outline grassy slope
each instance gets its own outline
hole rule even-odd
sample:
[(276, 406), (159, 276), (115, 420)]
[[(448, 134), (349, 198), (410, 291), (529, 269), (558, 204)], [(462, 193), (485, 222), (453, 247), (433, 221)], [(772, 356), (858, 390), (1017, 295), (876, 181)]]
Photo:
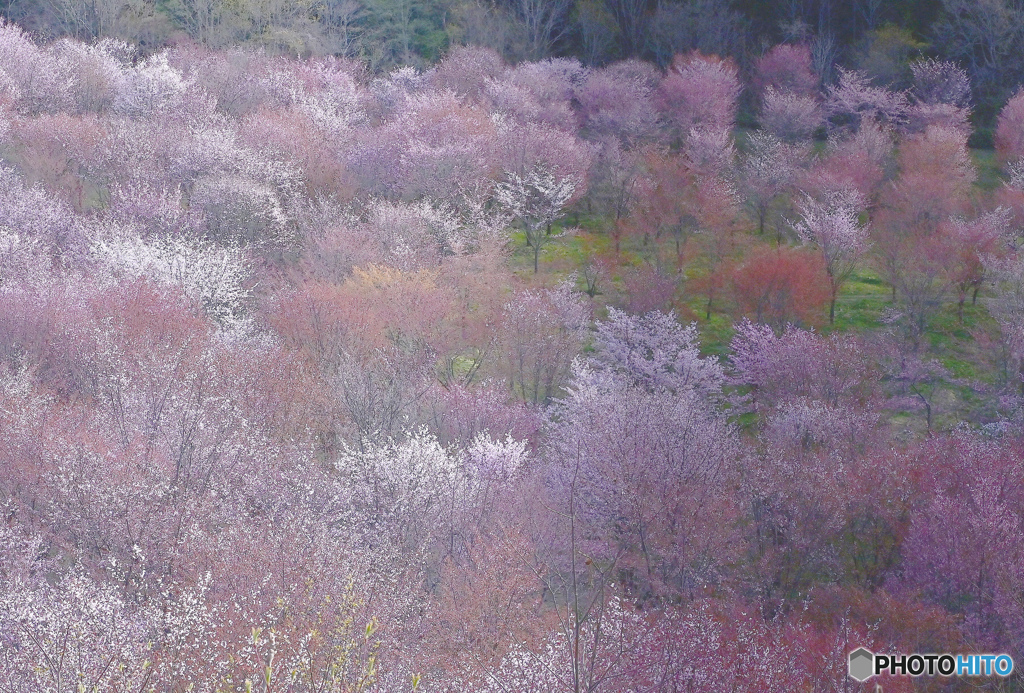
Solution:
[[(999, 333), (998, 326), (985, 309), (984, 293), (976, 305), (966, 304), (962, 323), (953, 300), (949, 301), (930, 324), (927, 336), (927, 357), (937, 359), (949, 373), (935, 393), (936, 427), (943, 428), (961, 421), (983, 421), (992, 417), (990, 398), (985, 398), (985, 390), (1005, 380), (1001, 364), (975, 342), (978, 335), (995, 340)], [(513, 234), (510, 262), (516, 274), (529, 284), (550, 286), (577, 273), (577, 288), (585, 288), (580, 272), (585, 263), (598, 257), (614, 258), (614, 244), (607, 234), (606, 219), (573, 213), (563, 222), (576, 224), (569, 233), (563, 233), (564, 227), (555, 225), (556, 236), (547, 242), (541, 251), (539, 275), (533, 274), (531, 249), (527, 248), (522, 232)], [(882, 318), (891, 301), (891, 290), (866, 262), (844, 286), (837, 305), (835, 325), (819, 325), (820, 332), (865, 334), (886, 328)], [(607, 305), (621, 303), (625, 296), (624, 273), (647, 263), (656, 264), (658, 259), (675, 257), (671, 239), (647, 240), (626, 237), (615, 261), (615, 269), (598, 286), (599, 292), (594, 298), (595, 318), (603, 317)], [(689, 290), (684, 279), (677, 294), (675, 309), (682, 319), (697, 321), (701, 332), (703, 352), (727, 359), (733, 332), (733, 317), (723, 301), (708, 320), (704, 314), (704, 298)], [(971, 150), (979, 174), (975, 186), (979, 198), (990, 193), (1002, 182), (993, 150)], [(916, 414), (895, 412), (892, 420), (899, 428), (919, 429)]]

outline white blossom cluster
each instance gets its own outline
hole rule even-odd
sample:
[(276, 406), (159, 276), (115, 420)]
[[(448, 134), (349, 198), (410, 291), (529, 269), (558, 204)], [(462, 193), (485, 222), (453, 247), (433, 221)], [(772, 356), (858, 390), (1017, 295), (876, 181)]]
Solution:
[(177, 287), (190, 299), (198, 302), (208, 314), (224, 326), (236, 325), (243, 319), (249, 291), (246, 287), (250, 272), (245, 259), (239, 251), (199, 240), (171, 237), (148, 240), (123, 231), (99, 235), (93, 242), (92, 253), (97, 262), (115, 279), (145, 278), (159, 285)]

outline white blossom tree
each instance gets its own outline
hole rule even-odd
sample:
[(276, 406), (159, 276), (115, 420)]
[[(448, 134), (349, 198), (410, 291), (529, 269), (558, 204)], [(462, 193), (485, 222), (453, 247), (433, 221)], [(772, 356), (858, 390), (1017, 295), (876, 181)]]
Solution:
[(806, 195), (800, 206), (802, 219), (795, 224), (795, 229), (803, 241), (817, 246), (823, 258), (830, 288), (830, 323), (834, 323), (836, 302), (839, 291), (855, 270), (857, 264), (868, 248), (868, 227), (859, 223), (859, 212), (865, 205), (863, 197), (857, 191), (841, 190), (827, 195), (823, 202)]
[(550, 236), (550, 226), (560, 215), (563, 209), (581, 186), (581, 182), (573, 178), (559, 178), (554, 173), (536, 165), (521, 176), (511, 172), (507, 173), (507, 180), (497, 185), (494, 193), (496, 200), (510, 212), (523, 225), (526, 235), (527, 244), (533, 248), (534, 260), (534, 272), (538, 272), (540, 251), (543, 245)]
[(179, 287), (188, 298), (199, 303), (210, 317), (225, 326), (236, 324), (241, 318), (249, 293), (245, 285), (250, 271), (239, 251), (200, 241), (191, 242), (184, 238), (168, 237), (149, 240), (127, 234), (108, 234), (95, 240), (92, 249), (93, 256), (104, 270), (114, 277), (134, 279), (144, 277), (159, 285)]

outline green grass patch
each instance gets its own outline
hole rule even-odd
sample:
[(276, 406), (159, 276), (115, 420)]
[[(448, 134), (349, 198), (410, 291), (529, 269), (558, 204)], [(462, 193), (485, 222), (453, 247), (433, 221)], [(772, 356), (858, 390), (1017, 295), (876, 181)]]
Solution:
[(997, 163), (995, 153), (993, 149), (971, 149), (971, 153), (973, 161), (978, 171), (978, 176), (975, 185), (982, 190), (988, 192), (994, 191), (1002, 184), (1003, 180), (1000, 172), (1000, 168)]

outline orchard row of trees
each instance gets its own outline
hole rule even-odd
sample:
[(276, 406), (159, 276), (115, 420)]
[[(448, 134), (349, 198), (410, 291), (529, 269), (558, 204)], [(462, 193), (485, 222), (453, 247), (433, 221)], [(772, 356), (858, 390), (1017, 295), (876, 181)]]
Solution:
[[(874, 85), (864, 72), (840, 70), (824, 89), (811, 45), (788, 42), (765, 51), (746, 85), (734, 60), (698, 52), (678, 54), (665, 69), (634, 59), (593, 69), (566, 57), (509, 65), (489, 48), (456, 49), (427, 72), (405, 67), (381, 76), (357, 62), (186, 46), (142, 56), (121, 40), (34, 42), (14, 24), (0, 26), (0, 686), (9, 691), (746, 691), (845, 691), (848, 651), (1024, 653), (1024, 434), (1021, 417), (1024, 269), (1018, 238), (1024, 201), (1024, 95), (1001, 108), (986, 185), (970, 150), (970, 76), (953, 62), (914, 61), (906, 90)], [(755, 96), (758, 128), (735, 129), (743, 89)], [(892, 679), (885, 690), (948, 690), (948, 681)]]

